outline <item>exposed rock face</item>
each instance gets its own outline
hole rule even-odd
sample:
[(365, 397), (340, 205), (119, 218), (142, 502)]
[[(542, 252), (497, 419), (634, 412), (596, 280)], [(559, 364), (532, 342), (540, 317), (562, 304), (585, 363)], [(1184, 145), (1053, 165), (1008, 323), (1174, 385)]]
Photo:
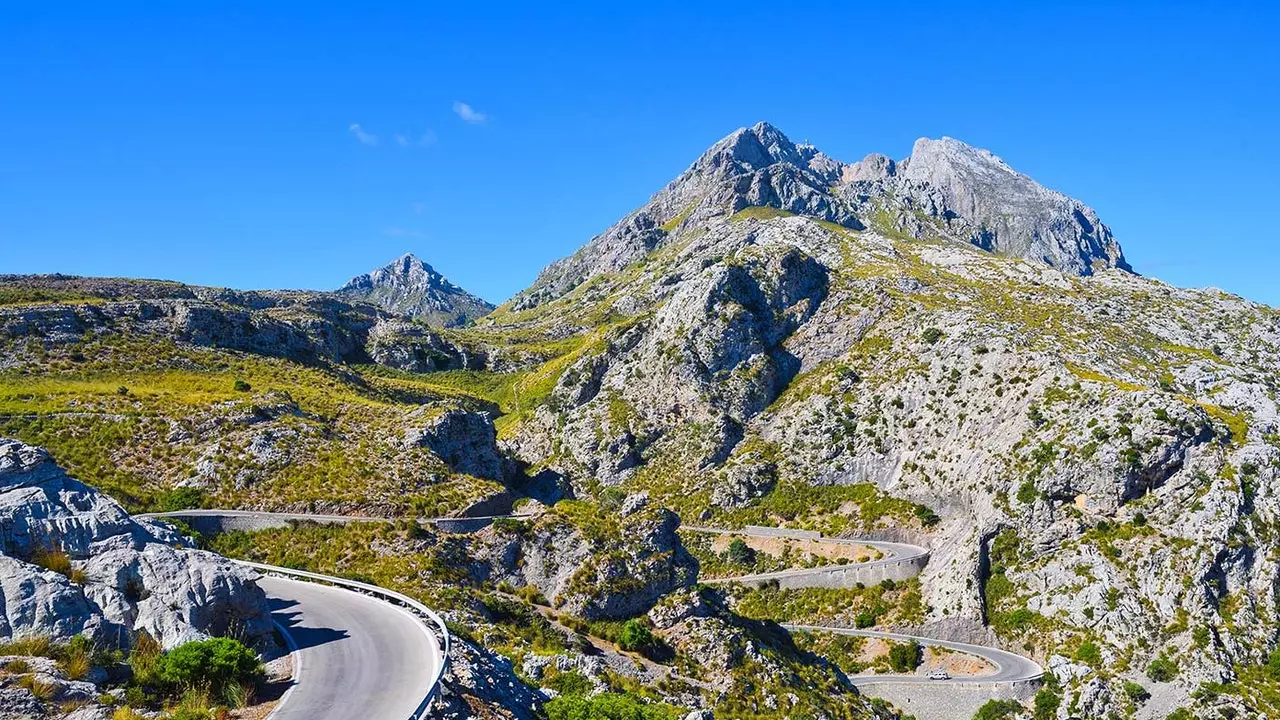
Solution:
[(415, 323), (386, 319), (379, 322), (369, 331), (367, 349), (370, 357), (380, 365), (406, 371), (419, 373), (463, 369), (482, 369), (488, 360), (485, 353), (475, 351), (451, 342), (440, 334), (429, 330)]
[[(1047, 189), (1016, 171), (990, 152), (947, 137), (937, 140), (922, 138), (915, 143), (911, 157), (901, 163), (901, 172), (887, 167), (887, 175), (900, 178), (900, 183), (887, 182), (886, 188), (897, 189), (927, 215), (941, 221), (955, 237), (1004, 255), (1040, 260), (1063, 271), (1083, 275), (1091, 274), (1096, 268), (1130, 269), (1118, 244), (1091, 208), (1058, 192)], [(870, 189), (858, 186), (858, 193)]]
[(354, 278), (336, 292), (340, 295), (367, 300), (393, 312), (421, 319), (430, 325), (440, 327), (451, 327), (464, 325), (491, 312), (494, 306), (453, 284), (429, 265), (411, 254), (406, 254), (386, 266)]
[(428, 448), (455, 471), (490, 480), (501, 480), (505, 474), (505, 461), (498, 448), (495, 428), (489, 414), (459, 409), (452, 409), (441, 412), (430, 410), (420, 427), (413, 427), (405, 432), (405, 443)]
[(328, 297), (289, 293), (269, 294), (239, 293), (201, 288), (186, 288), (201, 295), (195, 299), (122, 300), (88, 304), (26, 306), (0, 308), (0, 332), (14, 338), (36, 338), (49, 345), (72, 345), (88, 335), (130, 331), (203, 347), (215, 347), (299, 360), (358, 361), (366, 357), (365, 345), (369, 331), (378, 320), (378, 312), (370, 306), (356, 306)]
[[(1122, 681), (1151, 682), (1142, 672), (1154, 657), (1174, 656), (1181, 673), (1163, 691), (1176, 705), (1202, 682), (1228, 682), (1276, 648), (1267, 619), (1280, 615), (1273, 589), (1280, 580), (1277, 540), (1267, 524), (1278, 514), (1280, 314), (1215, 290), (1181, 290), (1131, 273), (1115, 239), (1089, 208), (1017, 174), (995, 156), (949, 139), (919, 141), (911, 157), (898, 163), (876, 155), (842, 166), (759, 125), (726, 137), (644, 207), (545, 272), (533, 287), (477, 334), (587, 337), (578, 352), (544, 370), (556, 383), (546, 400), (506, 434), (505, 444), (520, 460), (558, 472), (581, 497), (614, 485), (711, 523), (759, 503), (769, 519), (846, 529), (858, 523), (859, 503), (818, 511), (816, 499), (862, 483), (926, 506), (942, 518), (935, 528), (906, 522), (933, 550), (920, 582), (929, 610), (925, 633), (996, 643), (1038, 656), (1071, 655), (1083, 641), (1099, 645), (1095, 666), (1068, 683), (1104, 715), (1128, 703)], [(813, 487), (814, 509), (768, 502), (773, 495), (802, 498)]]
[[(144, 631), (168, 647), (209, 636), (237, 632), (252, 640), (270, 633), (270, 622), (264, 594), (255, 584), (253, 573), (211, 553), (185, 548), (183, 538), (162, 526), (132, 519), (116, 502), (64, 474), (42, 449), (0, 438), (0, 532), (4, 553), (0, 558), (0, 601), (3, 607), (0, 636), (46, 635), (65, 640), (80, 633), (104, 642), (127, 644), (136, 632)], [(74, 570), (70, 577), (33, 564), (55, 553), (65, 554)]]
[(666, 509), (639, 507), (621, 521), (616, 533), (602, 533), (589, 525), (581, 527), (556, 514), (549, 514), (515, 531), (495, 526), (473, 550), (484, 567), (485, 579), (521, 586), (532, 585), (561, 610), (588, 619), (632, 617), (649, 609), (663, 595), (694, 582), (696, 563), (680, 543), (675, 531), (680, 519)]
[(443, 690), (439, 704), (432, 711), (432, 716), (447, 720), (464, 720), (474, 718), (489, 720), (531, 720), (542, 716), (543, 697), (518, 678), (510, 660), (458, 638), (452, 644), (449, 667), (443, 679)]
[(1091, 209), (1014, 171), (995, 155), (950, 138), (917, 140), (911, 156), (899, 163), (875, 153), (854, 164), (844, 164), (805, 144), (796, 145), (774, 127), (764, 122), (736, 131), (714, 145), (644, 206), (592, 240), (573, 255), (546, 267), (532, 287), (514, 298), (514, 308), (528, 308), (562, 295), (593, 276), (618, 271), (652, 251), (678, 239), (682, 228), (702, 227), (708, 220), (750, 208), (769, 208), (826, 221), (855, 230), (885, 223), (917, 237), (939, 234), (995, 252), (1039, 261), (1069, 273), (1087, 275), (1104, 268), (1130, 269), (1117, 242)]

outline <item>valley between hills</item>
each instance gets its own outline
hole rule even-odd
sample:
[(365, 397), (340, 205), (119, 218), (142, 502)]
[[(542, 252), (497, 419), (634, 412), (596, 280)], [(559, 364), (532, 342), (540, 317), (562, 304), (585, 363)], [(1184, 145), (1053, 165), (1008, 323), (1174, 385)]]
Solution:
[[(920, 139), (903, 161), (877, 154), (846, 164), (761, 122), (722, 138), (645, 204), (543, 271), (532, 286), (496, 307), (456, 286), (412, 254), (330, 291), (236, 290), (143, 279), (0, 275), (0, 430), (16, 457), (0, 473), (47, 480), (53, 468), (134, 513), (178, 514), (169, 524), (142, 518), (131, 553), (191, 552), (215, 565), (228, 557), (337, 576), (404, 593), (444, 617), (453, 643), (433, 716), (451, 718), (1033, 718), (1239, 718), (1280, 716), (1280, 531), (1279, 310), (1215, 289), (1181, 289), (1134, 273), (1116, 238), (1092, 209), (1017, 172), (995, 155), (953, 139)], [(84, 590), (75, 624), (48, 613), (8, 616), (8, 635), (76, 636), (108, 623), (146, 625), (173, 646), (186, 631), (217, 636), (216, 623), (163, 623), (131, 601)], [(3, 605), (19, 608), (41, 570), (9, 542)], [(73, 568), (103, 568), (108, 532), (67, 551)], [(240, 618), (265, 623), (261, 590), (222, 597)], [(214, 522), (221, 510), (245, 511), (264, 523)], [(12, 502), (14, 518), (46, 506), (31, 497)], [(47, 702), (37, 717), (72, 717)], [(249, 576), (218, 564), (235, 585)], [(447, 520), (485, 516), (474, 528)]]

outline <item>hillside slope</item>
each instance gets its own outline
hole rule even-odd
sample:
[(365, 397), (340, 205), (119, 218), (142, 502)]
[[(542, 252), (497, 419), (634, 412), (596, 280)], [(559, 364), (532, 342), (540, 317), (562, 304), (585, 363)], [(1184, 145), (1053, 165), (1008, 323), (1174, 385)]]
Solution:
[[(1112, 232), (1087, 205), (1037, 184), (990, 153), (950, 139), (920, 140), (902, 162), (878, 154), (844, 164), (761, 123), (724, 137), (642, 207), (541, 274), (535, 284), (473, 326), (433, 329), (360, 300), (313, 293), (243, 293), (150, 282), (9, 278), (0, 283), (0, 432), (48, 446), (62, 462), (138, 507), (190, 504), (419, 516), (505, 508), (518, 500), (545, 514), (475, 537), (381, 538), (375, 547), (356, 531), (281, 533), (242, 540), (250, 552), (299, 549), (408, 588), (425, 587), (475, 629), (484, 661), (531, 685), (558, 682), (531, 660), (547, 637), (532, 634), (530, 599), (545, 596), (565, 623), (600, 636), (628, 617), (645, 618), (674, 645), (674, 666), (722, 692), (669, 684), (651, 697), (687, 707), (719, 703), (761, 717), (786, 717), (778, 694), (796, 691), (795, 710), (863, 716), (872, 711), (824, 660), (801, 651), (767, 620), (853, 622), (1001, 646), (1049, 666), (1062, 701), (1057, 716), (1157, 717), (1180, 705), (1198, 717), (1280, 715), (1277, 647), (1280, 312), (1219, 291), (1180, 289), (1134, 274)], [(710, 526), (779, 525), (924, 543), (933, 553), (921, 577), (899, 585), (815, 593), (743, 588), (710, 599), (689, 590), (701, 568), (732, 563), (727, 555), (675, 528), (681, 523)], [(635, 689), (593, 662), (561, 639), (553, 647), (603, 688)], [(676, 630), (690, 623), (733, 629), (733, 647)]]
[[(845, 166), (762, 125), (728, 136), (640, 210), (543, 273), (534, 287), (497, 311), (475, 337), (555, 340), (569, 352), (517, 377), (469, 378), (475, 385), (512, 383), (502, 396), (501, 438), (517, 457), (561, 477), (571, 493), (599, 496), (610, 485), (640, 491), (702, 523), (783, 522), (835, 532), (880, 528), (927, 539), (935, 552), (922, 580), (931, 632), (1022, 647), (1061, 671), (1084, 713), (1138, 712), (1121, 680), (1153, 684), (1143, 671), (1153, 659), (1168, 658), (1180, 669), (1174, 684), (1160, 691), (1184, 699), (1206, 681), (1216, 689), (1205, 704), (1262, 702), (1263, 664), (1274, 647), (1278, 551), (1274, 534), (1280, 314), (1216, 290), (1183, 290), (1132, 274), (1108, 229), (1083, 205), (1032, 183), (984, 152), (950, 140), (922, 141), (902, 164), (875, 157)], [(931, 509), (904, 523), (859, 506), (867, 484)]]

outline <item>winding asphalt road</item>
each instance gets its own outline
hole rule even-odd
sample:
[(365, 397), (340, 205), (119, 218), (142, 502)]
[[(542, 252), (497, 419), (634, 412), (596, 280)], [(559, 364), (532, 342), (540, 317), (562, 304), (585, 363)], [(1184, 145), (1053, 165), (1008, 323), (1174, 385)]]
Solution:
[[(1008, 683), (1031, 681), (1041, 678), (1045, 672), (1041, 666), (1028, 658), (996, 648), (913, 635), (827, 626), (783, 624), (789, 630), (817, 631), (890, 640), (901, 642), (914, 641), (922, 645), (940, 647), (980, 657), (991, 663), (997, 668), (996, 672), (978, 676), (955, 677), (945, 681), (930, 681), (922, 674), (850, 676), (855, 685), (926, 683), (986, 684), (995, 682)], [(859, 567), (872, 567), (878, 564), (892, 564), (929, 555), (929, 550), (912, 544), (854, 539), (821, 537), (821, 542), (872, 547), (884, 553), (885, 559), (855, 564)], [(750, 584), (773, 579), (819, 576), (834, 566), (796, 569), (703, 581), (709, 583), (735, 583)], [(734, 530), (693, 526), (684, 529), (698, 532), (779, 539), (777, 532), (752, 532), (750, 528)]]
[[(832, 569), (856, 566), (860, 568), (872, 568), (878, 565), (893, 565), (929, 555), (929, 551), (922, 547), (905, 543), (843, 538), (822, 537), (817, 540), (824, 543), (863, 546), (882, 552), (883, 558), (845, 565), (832, 565), (784, 570), (725, 578), (708, 579), (700, 581), (707, 584), (723, 584), (734, 582), (749, 584), (777, 579), (803, 577), (809, 575), (819, 575)], [(682, 526), (683, 530), (702, 533), (755, 537), (784, 540), (788, 539), (799, 540), (803, 538), (789, 538), (775, 534), (753, 533), (749, 529), (733, 530), (696, 526)]]
[(274, 619), (286, 630), (296, 647), (293, 684), (270, 720), (351, 720), (355, 718), (405, 720), (415, 713), (434, 677), (442, 655), (436, 637), (408, 612), (383, 601), (349, 590), (280, 577), (263, 576), (258, 581), (268, 597)]
[[(272, 720), (331, 719), (359, 717), (379, 718), (383, 715), (366, 713), (367, 701), (343, 704), (344, 711), (331, 711), (335, 682), (353, 689), (340, 692), (367, 693), (370, 688), (395, 688), (394, 700), (411, 709), (414, 704), (398, 692), (408, 684), (419, 699), (434, 666), (424, 664), (440, 656), (433, 636), (430, 640), (433, 651), (424, 656), (416, 638), (403, 647), (406, 638), (416, 637), (402, 629), (395, 632), (390, 653), (376, 641), (356, 643), (359, 647), (349, 650), (339, 646), (317, 654), (313, 662), (303, 654), (304, 674), (295, 680), (296, 689)], [(1044, 674), (1042, 667), (1027, 657), (990, 647), (919, 636), (838, 627), (783, 624), (789, 630), (824, 632), (885, 639), (945, 648), (981, 657), (998, 668), (994, 673), (932, 682), (922, 675), (900, 675), (850, 676), (856, 685), (927, 683), (931, 685), (1013, 683), (1039, 680)], [(324, 593), (352, 595), (377, 607), (381, 614), (399, 612), (393, 607), (351, 592), (294, 581), (265, 578), (263, 583), (290, 583), (267, 594), (283, 603), (294, 600), (309, 591), (316, 592), (297, 601), (319, 628), (344, 628), (352, 636), (387, 637), (388, 618), (371, 621), (375, 627), (364, 627), (363, 606), (351, 605), (352, 599), (337, 600), (338, 608), (321, 608), (331, 602)], [(152, 514), (148, 517), (184, 517), (217, 516), (340, 523), (359, 522), (390, 522), (387, 518), (205, 509)], [(855, 539), (822, 537), (820, 541), (871, 547), (885, 554), (883, 559), (856, 564), (861, 567), (897, 563), (930, 554), (927, 549), (912, 544)], [(705, 581), (711, 583), (741, 582), (747, 583), (822, 573), (824, 567), (789, 570)], [(399, 663), (399, 672), (421, 668), (421, 674), (389, 682), (384, 670), (371, 673), (356, 672), (359, 668), (381, 667), (383, 662)], [(778, 538), (777, 534), (692, 526), (685, 526), (686, 531)], [(313, 664), (321, 668), (322, 678), (306, 676)], [(363, 709), (358, 714), (349, 714), (352, 707)], [(412, 624), (413, 620), (405, 613), (403, 620)], [(420, 636), (425, 631), (418, 625), (415, 630)], [(389, 660), (392, 656), (411, 660)], [(304, 586), (296, 591), (289, 586)]]
[(924, 682), (936, 683), (977, 684), (1022, 682), (1038, 679), (1044, 675), (1042, 667), (1028, 658), (991, 647), (970, 644), (896, 633), (812, 625), (784, 624), (785, 628), (792, 631), (821, 632), (881, 639), (903, 642), (914, 641), (922, 645), (944, 648), (980, 657), (992, 663), (998, 669), (993, 673), (971, 676), (955, 677), (945, 681), (931, 681), (923, 674), (897, 674), (853, 675), (848, 678), (856, 685), (919, 683)]

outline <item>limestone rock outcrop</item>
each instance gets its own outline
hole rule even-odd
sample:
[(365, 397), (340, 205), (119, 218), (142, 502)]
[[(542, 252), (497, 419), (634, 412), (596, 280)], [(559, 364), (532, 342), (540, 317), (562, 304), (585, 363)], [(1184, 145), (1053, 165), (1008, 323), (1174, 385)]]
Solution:
[(189, 548), (182, 536), (158, 524), (132, 519), (115, 501), (66, 475), (41, 448), (0, 438), (0, 540), (4, 541), (0, 564), (0, 637), (43, 635), (62, 640), (82, 634), (99, 641), (127, 646), (136, 633), (145, 631), (167, 648), (212, 635), (233, 633), (251, 640), (267, 635), (271, 628), (265, 596), (255, 582), (255, 573), (214, 554)]

